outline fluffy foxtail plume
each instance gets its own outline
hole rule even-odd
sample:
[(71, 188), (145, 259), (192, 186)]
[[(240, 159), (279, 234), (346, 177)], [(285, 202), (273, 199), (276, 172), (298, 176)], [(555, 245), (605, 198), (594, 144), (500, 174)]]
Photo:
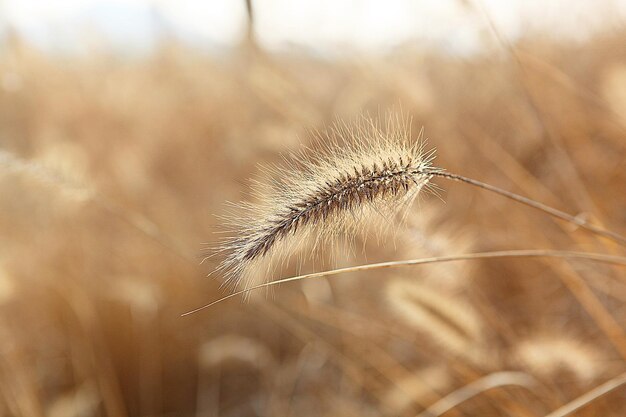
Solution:
[(429, 180), (437, 170), (430, 165), (434, 152), (425, 152), (421, 137), (413, 141), (409, 138), (409, 123), (388, 117), (384, 126), (366, 118), (352, 127), (337, 123), (330, 133), (315, 140), (314, 146), (292, 156), (283, 166), (267, 168), (265, 173), (271, 180), (254, 182), (254, 202), (236, 204), (234, 214), (224, 219), (228, 229), (228, 236), (217, 250), (225, 256), (218, 269), (232, 285), (249, 284), (253, 281), (265, 281), (276, 266), (297, 248), (311, 241), (313, 250), (325, 244), (332, 245), (336, 237), (351, 238), (365, 222), (390, 219), (410, 204), (422, 189), (429, 186)]

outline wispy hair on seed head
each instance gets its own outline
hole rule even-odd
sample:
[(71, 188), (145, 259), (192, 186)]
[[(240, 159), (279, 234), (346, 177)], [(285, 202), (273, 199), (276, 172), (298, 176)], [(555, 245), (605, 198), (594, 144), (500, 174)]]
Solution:
[(420, 192), (425, 189), (434, 190), (428, 182), (437, 169), (430, 166), (435, 152), (426, 152), (422, 133), (415, 141), (410, 138), (410, 121), (389, 115), (382, 124), (364, 116), (353, 124), (338, 122), (324, 135), (318, 134), (311, 145), (285, 158), (283, 165), (266, 167), (263, 171), (266, 180), (253, 181), (252, 201), (236, 204), (232, 213), (222, 219), (228, 234), (216, 251), (224, 257), (217, 271), (224, 275), (226, 282), (233, 286), (248, 285), (254, 282), (264, 281), (287, 257), (299, 248), (306, 247), (310, 257), (321, 248), (335, 245), (339, 239), (351, 240), (362, 228), (364, 224), (393, 222), (398, 214), (405, 212)]

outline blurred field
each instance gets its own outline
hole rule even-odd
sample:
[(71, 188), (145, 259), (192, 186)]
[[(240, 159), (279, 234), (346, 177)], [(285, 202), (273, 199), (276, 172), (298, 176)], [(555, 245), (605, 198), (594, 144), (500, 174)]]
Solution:
[[(216, 266), (213, 259), (200, 265), (202, 244), (215, 242), (214, 231), (225, 202), (246, 199), (247, 179), (257, 174), (257, 163), (271, 163), (309, 141), (311, 130), (323, 131), (335, 120), (399, 109), (412, 118), (414, 137), (423, 125), (430, 145), (438, 149), (437, 165), (506, 188), (593, 220), (617, 232), (626, 233), (626, 32), (613, 32), (572, 47), (527, 38), (510, 49), (498, 47), (469, 59), (401, 48), (384, 58), (348, 57), (333, 61), (297, 54), (269, 55), (249, 45), (222, 57), (211, 57), (166, 42), (155, 56), (123, 59), (103, 53), (81, 58), (52, 57), (38, 52), (16, 37), (4, 46), (0, 61), (0, 416), (413, 416), (455, 390), (488, 375), (505, 386), (480, 392), (444, 415), (449, 416), (542, 416), (626, 370), (626, 276), (623, 269), (560, 260), (491, 260), (387, 270), (281, 286), (271, 298), (255, 297), (247, 304), (233, 299), (185, 319), (180, 314), (223, 295), (218, 277), (204, 277)], [(370, 242), (337, 265), (501, 249), (552, 248), (623, 254), (624, 250), (499, 197), (456, 184), (439, 182), (443, 201), (431, 196), (416, 204), (394, 245)], [(626, 409), (626, 391), (618, 389), (580, 409), (576, 416), (623, 416)], [(297, 273), (292, 264), (280, 276)], [(320, 267), (304, 264), (303, 272)]]

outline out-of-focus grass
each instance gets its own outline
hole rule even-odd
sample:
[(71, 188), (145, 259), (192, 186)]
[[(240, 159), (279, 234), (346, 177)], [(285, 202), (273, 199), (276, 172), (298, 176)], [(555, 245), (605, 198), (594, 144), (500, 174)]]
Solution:
[[(217, 59), (169, 44), (151, 58), (124, 60), (105, 55), (66, 59), (43, 55), (16, 39), (4, 49), (0, 65), (0, 415), (38, 416), (337, 415), (411, 415), (481, 376), (504, 370), (520, 370), (540, 381), (530, 389), (511, 387), (482, 393), (448, 415), (542, 415), (626, 369), (620, 348), (626, 346), (622, 323), (626, 320), (624, 271), (577, 262), (512, 260), (429, 266), (403, 271), (371, 273), (281, 287), (272, 300), (259, 298), (248, 304), (231, 301), (185, 319), (179, 314), (220, 296), (219, 277), (205, 278), (215, 261), (199, 265), (201, 244), (215, 242), (214, 230), (225, 201), (246, 198), (245, 180), (256, 173), (256, 163), (270, 163), (309, 141), (309, 129), (323, 130), (335, 119), (399, 108), (414, 120), (414, 136), (423, 125), (430, 144), (438, 149), (438, 164), (591, 218), (622, 233), (626, 230), (626, 59), (623, 33), (614, 33), (572, 48), (529, 39), (516, 45), (517, 61), (506, 51), (463, 59), (402, 50), (385, 58), (358, 58), (332, 62), (294, 55), (273, 56), (245, 49)], [(432, 197), (415, 206), (395, 245), (366, 244), (367, 262), (508, 248), (564, 248), (618, 253), (620, 249), (499, 198), (454, 184), (443, 184), (445, 204)], [(451, 323), (416, 300), (416, 313), (444, 321), (426, 329), (428, 320), (412, 321), (410, 309), (399, 314), (385, 286), (398, 280), (418, 282), (451, 302), (458, 300), (482, 320), (480, 340), (470, 340), (472, 356), (449, 349), (431, 333)], [(626, 404), (618, 393), (593, 402), (580, 415), (618, 416)], [(360, 250), (341, 265), (366, 261)], [(606, 318), (614, 321), (607, 337)], [(289, 266), (281, 274), (296, 272)]]

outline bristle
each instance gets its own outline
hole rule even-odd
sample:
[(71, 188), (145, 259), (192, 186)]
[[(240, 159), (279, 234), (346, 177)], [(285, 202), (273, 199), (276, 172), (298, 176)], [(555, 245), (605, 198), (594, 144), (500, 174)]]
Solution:
[(352, 237), (363, 222), (392, 216), (406, 207), (428, 183), (435, 168), (431, 167), (432, 154), (425, 156), (422, 143), (407, 140), (407, 125), (391, 121), (385, 130), (367, 118), (352, 127), (337, 123), (328, 135), (317, 139), (314, 149), (308, 149), (292, 157), (283, 167), (272, 167), (266, 171), (272, 181), (260, 182), (262, 191), (256, 190), (256, 202), (238, 205), (238, 214), (225, 219), (232, 235), (217, 250), (226, 256), (219, 268), (230, 282), (237, 284), (243, 281), (248, 284), (254, 272), (269, 272), (276, 266), (275, 257), (279, 259), (312, 236), (314, 249), (339, 236)]

